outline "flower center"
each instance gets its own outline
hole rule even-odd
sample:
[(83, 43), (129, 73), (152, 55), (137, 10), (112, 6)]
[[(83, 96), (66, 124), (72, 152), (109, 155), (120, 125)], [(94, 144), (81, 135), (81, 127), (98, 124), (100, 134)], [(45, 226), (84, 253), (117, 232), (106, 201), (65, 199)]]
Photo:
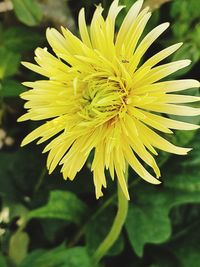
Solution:
[(125, 112), (126, 112), (127, 108), (126, 106), (128, 94), (125, 89), (120, 82), (108, 79), (109, 78), (100, 78), (102, 79), (97, 79), (85, 82), (83, 87), (82, 94), (80, 101), (81, 110), (80, 115), (86, 119), (90, 121), (94, 121), (98, 125), (110, 120), (117, 116), (122, 117)]

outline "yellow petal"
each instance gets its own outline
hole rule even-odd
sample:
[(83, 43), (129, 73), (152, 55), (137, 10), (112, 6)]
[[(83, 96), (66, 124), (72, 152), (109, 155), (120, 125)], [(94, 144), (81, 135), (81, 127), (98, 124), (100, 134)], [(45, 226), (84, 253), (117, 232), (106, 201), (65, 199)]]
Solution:
[(189, 116), (196, 116), (200, 115), (200, 108), (195, 108), (186, 106), (170, 104), (149, 104), (148, 105), (141, 107), (145, 109), (161, 113), (172, 114), (172, 115)]
[(159, 121), (154, 119), (154, 121), (151, 116), (152, 115), (149, 115), (146, 111), (145, 115), (146, 113), (146, 117), (143, 119), (140, 120), (142, 121), (148, 125), (162, 132), (170, 134), (173, 133), (172, 131), (167, 128), (165, 124), (161, 124)]
[(141, 12), (135, 20), (134, 22), (128, 30), (122, 45), (121, 50), (121, 52), (119, 49), (119, 54), (120, 54), (126, 59), (131, 62), (133, 60), (134, 56), (133, 54), (137, 45), (138, 42), (145, 28), (145, 27), (151, 16), (151, 13), (147, 11), (150, 9), (148, 7)]
[(111, 5), (109, 9), (108, 14), (106, 20), (106, 26), (107, 38), (112, 42), (114, 41), (115, 27), (115, 22), (116, 18), (119, 13), (123, 8), (123, 6), (118, 6), (119, 0), (114, 0)]
[(132, 150), (131, 150), (129, 146), (128, 148), (127, 145), (124, 149), (124, 151), (125, 157), (127, 161), (134, 171), (141, 177), (148, 182), (154, 184), (160, 184), (160, 181), (153, 177), (142, 165), (137, 159), (134, 154)]
[(181, 155), (185, 155), (192, 149), (188, 148), (184, 148), (176, 146), (172, 144), (168, 141), (163, 138), (157, 134), (148, 127), (143, 124), (144, 123), (137, 122), (137, 125), (140, 130), (141, 134), (142, 136), (142, 134), (146, 136), (151, 144), (155, 147), (156, 147), (164, 151), (166, 151), (170, 153)]
[(136, 3), (131, 7), (126, 16), (119, 30), (116, 41), (116, 48), (117, 50), (121, 50), (122, 45), (124, 41), (126, 35), (131, 26), (134, 22), (136, 18), (138, 15), (143, 3), (143, 0), (138, 0), (140, 1), (136, 1)]
[(199, 128), (199, 126), (197, 125), (192, 124), (175, 120), (174, 120), (164, 117), (144, 111), (141, 111), (141, 112), (153, 121), (162, 125), (167, 128), (181, 130), (194, 130)]
[(91, 42), (87, 28), (85, 18), (85, 12), (84, 8), (82, 8), (79, 13), (78, 21), (79, 27), (79, 29), (82, 41), (90, 48), (92, 48)]
[(191, 60), (181, 60), (177, 61), (161, 65), (150, 70), (150, 71), (143, 80), (134, 80), (134, 86), (137, 87), (153, 83), (160, 80), (165, 77), (181, 69), (186, 67), (191, 64)]
[(185, 103), (189, 103), (196, 102), (200, 101), (200, 97), (196, 96), (183, 95), (167, 94), (166, 94), (161, 101), (161, 102), (170, 103), (178, 104)]
[(21, 62), (21, 64), (25, 66), (27, 68), (39, 74), (44, 76), (49, 77), (49, 75), (48, 71), (37, 65), (27, 62)]
[(180, 91), (192, 88), (198, 88), (200, 85), (199, 81), (191, 79), (186, 79), (184, 80), (178, 80), (166, 81), (148, 85), (142, 85), (137, 88), (134, 89), (134, 93), (137, 94), (144, 94), (144, 93), (160, 91), (166, 93)]
[(154, 41), (169, 27), (169, 23), (163, 23), (155, 28), (149, 33), (146, 36), (142, 41), (136, 50), (134, 54), (134, 58), (132, 62), (131, 61), (131, 65), (130, 69), (132, 73), (135, 71), (141, 59), (141, 58)]
[(161, 51), (153, 56), (144, 63), (141, 67), (142, 68), (147, 67), (145, 66), (150, 66), (152, 67), (156, 65), (158, 63), (164, 59), (169, 56), (181, 47), (183, 43), (178, 43), (176, 44), (175, 44)]
[(59, 52), (60, 53), (65, 53), (70, 51), (70, 47), (68, 42), (66, 42), (65, 38), (56, 30), (52, 28), (47, 28), (46, 32), (46, 36), (49, 43), (55, 52), (55, 53)]
[(124, 175), (123, 171), (121, 170), (118, 164), (115, 164), (115, 169), (119, 183), (120, 186), (124, 194), (128, 201), (129, 200), (130, 200), (129, 192), (128, 191), (127, 186)]

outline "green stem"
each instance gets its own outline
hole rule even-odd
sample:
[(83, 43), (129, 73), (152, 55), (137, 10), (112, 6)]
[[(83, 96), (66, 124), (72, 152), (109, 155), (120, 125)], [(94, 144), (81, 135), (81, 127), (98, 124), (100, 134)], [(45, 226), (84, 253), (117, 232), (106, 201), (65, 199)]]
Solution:
[[(117, 197), (117, 193), (114, 193), (102, 206), (93, 214), (89, 220), (85, 222), (85, 223), (81, 228), (75, 235), (69, 243), (67, 247), (72, 247), (76, 245), (82, 237), (84, 234), (86, 230), (88, 224), (91, 220), (95, 218), (105, 210), (108, 206), (114, 202), (116, 197)], [(129, 189), (137, 185), (141, 180), (140, 178), (137, 178), (129, 184)]]
[[(93, 261), (95, 265), (97, 265), (101, 259), (105, 256), (108, 251), (113, 245), (118, 238), (121, 232), (123, 226), (126, 219), (127, 214), (128, 210), (128, 201), (125, 196), (119, 184), (118, 185), (118, 209), (117, 214), (115, 218), (112, 226), (110, 231), (106, 237), (103, 241), (99, 246), (93, 256)], [(125, 176), (127, 182), (128, 179), (128, 166), (127, 165)]]
[(47, 171), (46, 167), (44, 168), (43, 168), (38, 180), (38, 183), (37, 181), (36, 185), (34, 189), (34, 193), (36, 193), (40, 188), (44, 180), (46, 173), (47, 175)]

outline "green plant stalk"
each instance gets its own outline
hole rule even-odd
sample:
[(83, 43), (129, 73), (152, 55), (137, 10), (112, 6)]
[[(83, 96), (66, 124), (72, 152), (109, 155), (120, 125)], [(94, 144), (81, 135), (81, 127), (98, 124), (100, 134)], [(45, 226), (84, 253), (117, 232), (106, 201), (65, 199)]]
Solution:
[[(117, 214), (115, 218), (112, 226), (110, 231), (106, 237), (103, 241), (99, 246), (93, 256), (93, 261), (95, 265), (97, 265), (101, 259), (105, 256), (108, 251), (113, 245), (118, 238), (121, 232), (121, 231), (126, 219), (128, 210), (128, 201), (125, 196), (118, 182), (118, 209)], [(125, 176), (126, 182), (128, 179), (128, 165), (126, 168)]]
[(40, 188), (42, 184), (47, 173), (47, 170), (45, 166), (42, 170), (41, 174), (40, 175), (37, 183), (36, 184), (35, 188), (34, 189), (34, 193), (38, 193), (37, 192)]
[[(115, 193), (107, 199), (101, 207), (93, 214), (89, 220), (85, 222), (85, 223), (81, 228), (75, 235), (72, 239), (71, 242), (70, 240), (67, 247), (72, 247), (76, 245), (80, 240), (84, 234), (86, 230), (87, 224), (88, 226), (89, 221), (95, 218), (105, 210), (108, 206), (114, 202), (117, 197), (117, 192)], [(138, 178), (134, 180), (129, 184), (129, 189), (137, 185), (141, 180), (142, 179)]]

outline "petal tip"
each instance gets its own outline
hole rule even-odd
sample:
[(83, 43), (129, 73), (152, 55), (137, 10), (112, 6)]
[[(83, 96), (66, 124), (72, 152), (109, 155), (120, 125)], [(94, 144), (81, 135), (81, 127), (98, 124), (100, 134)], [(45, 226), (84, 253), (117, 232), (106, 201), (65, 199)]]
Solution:
[(23, 140), (20, 145), (20, 147), (24, 147), (25, 145), (23, 142)]
[(23, 147), (29, 143), (26, 141), (26, 136), (22, 141), (20, 145), (20, 147)]
[(20, 116), (17, 120), (17, 122), (23, 122), (24, 120), (23, 121), (23, 116)]
[(27, 66), (28, 62), (24, 61), (21, 61), (21, 66), (22, 64), (25, 68)]
[(169, 22), (165, 22), (161, 25), (163, 25), (163, 27), (167, 29), (170, 25), (170, 23)]

